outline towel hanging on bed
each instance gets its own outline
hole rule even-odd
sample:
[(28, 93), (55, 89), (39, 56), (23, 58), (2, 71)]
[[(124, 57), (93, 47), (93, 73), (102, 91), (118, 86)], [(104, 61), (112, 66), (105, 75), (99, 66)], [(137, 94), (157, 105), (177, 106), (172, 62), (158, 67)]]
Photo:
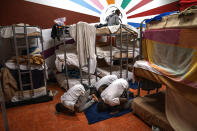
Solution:
[[(95, 46), (96, 28), (92, 25), (87, 24), (89, 23), (83, 22), (78, 22), (78, 23), (71, 26), (70, 27), (70, 34), (73, 39), (77, 42), (77, 48), (78, 58), (80, 59), (80, 63), (83, 67), (84, 66), (88, 64), (87, 58), (90, 58), (90, 73), (94, 73), (96, 68), (97, 61), (96, 60), (95, 50)], [(76, 27), (77, 24), (77, 29)]]

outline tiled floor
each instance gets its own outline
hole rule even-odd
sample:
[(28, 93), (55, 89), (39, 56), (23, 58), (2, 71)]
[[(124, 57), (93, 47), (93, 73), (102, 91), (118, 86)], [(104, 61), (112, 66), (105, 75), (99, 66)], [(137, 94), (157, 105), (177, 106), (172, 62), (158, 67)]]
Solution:
[[(63, 90), (59, 88), (56, 84), (54, 84), (49, 86), (49, 89), (54, 90), (58, 90), (58, 94), (54, 97), (54, 100), (49, 102), (29, 105), (11, 108), (7, 109), (8, 120), (10, 131), (90, 131), (143, 131), (149, 131), (152, 129), (131, 113), (129, 113), (120, 117), (112, 118), (103, 121), (90, 125), (88, 125), (88, 121), (83, 113), (78, 113), (74, 116), (70, 116), (61, 114), (56, 115), (55, 112), (55, 104), (60, 101), (60, 97), (63, 93)], [(4, 130), (2, 117), (2, 113), (0, 111), (0, 131)]]

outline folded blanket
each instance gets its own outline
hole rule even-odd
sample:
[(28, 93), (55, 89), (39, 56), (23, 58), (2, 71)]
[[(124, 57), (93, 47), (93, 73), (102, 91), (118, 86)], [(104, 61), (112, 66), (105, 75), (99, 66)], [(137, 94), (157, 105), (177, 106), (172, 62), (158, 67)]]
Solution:
[[(44, 62), (44, 60), (42, 56), (40, 55), (33, 55), (35, 56), (30, 55), (30, 64), (38, 65), (42, 65)], [(26, 56), (20, 56), (18, 57), (19, 63), (20, 64), (22, 64), (27, 65), (28, 63), (28, 57)], [(17, 57), (15, 56), (10, 59), (15, 63), (17, 63)]]

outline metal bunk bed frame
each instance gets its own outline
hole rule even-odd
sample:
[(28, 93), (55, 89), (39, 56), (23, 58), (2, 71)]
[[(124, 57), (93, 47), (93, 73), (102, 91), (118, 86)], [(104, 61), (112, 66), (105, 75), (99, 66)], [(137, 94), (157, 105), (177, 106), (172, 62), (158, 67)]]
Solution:
[[(122, 55), (123, 51), (126, 52), (126, 78), (128, 82), (128, 67), (129, 63), (128, 58), (128, 54), (129, 50), (128, 49), (129, 42), (128, 35), (129, 37), (128, 31), (129, 29), (122, 24), (120, 24), (120, 34), (111, 33), (108, 35), (104, 34), (106, 35), (96, 35), (99, 36), (109, 36), (110, 38), (110, 75), (112, 75), (112, 62), (114, 59), (112, 57), (112, 38), (113, 36), (117, 37), (115, 36), (120, 36), (120, 49), (119, 47), (120, 53), (120, 78), (122, 78), (123, 61)], [(122, 33), (122, 28), (124, 28), (126, 30), (126, 50), (123, 50), (122, 45), (122, 40), (124, 34), (125, 34), (123, 31)], [(133, 63), (131, 64), (134, 64), (135, 60), (135, 48), (136, 40), (132, 41), (133, 43)], [(96, 54), (96, 55), (98, 59), (97, 52)], [(95, 52), (96, 50), (96, 45), (95, 47)]]
[[(68, 71), (68, 67), (66, 63), (67, 62), (66, 57), (67, 52), (66, 47), (66, 43), (67, 45), (65, 38), (70, 38), (68, 37), (72, 38), (68, 35), (70, 34), (67, 34), (67, 37), (64, 30), (66, 28), (63, 28), (63, 33), (62, 35), (64, 39), (63, 46), (64, 44), (64, 55), (65, 67), (64, 65), (66, 80), (68, 90), (70, 88), (69, 85), (69, 80)], [(88, 64), (84, 66), (87, 66), (88, 68), (88, 83), (89, 87), (91, 85), (90, 74), (90, 58), (87, 58), (87, 60)], [(83, 84), (83, 73), (81, 63), (79, 58), (79, 65), (80, 79), (80, 83)], [(97, 75), (97, 65), (95, 71), (96, 77), (96, 81), (98, 80)], [(55, 38), (54, 41), (54, 45), (56, 46), (55, 42)], [(76, 31), (77, 29), (77, 24), (76, 26)], [(95, 47), (96, 45), (96, 40), (95, 42)], [(95, 49), (95, 54), (96, 52), (96, 47)]]
[[(144, 19), (140, 24), (140, 53), (138, 61), (139, 60), (143, 60), (144, 58), (143, 59), (142, 48), (142, 42), (143, 32), (143, 28), (142, 30), (143, 26), (143, 23), (147, 20), (149, 19)], [(139, 81), (138, 83), (138, 87), (137, 96), (140, 96), (140, 86), (141, 86)], [(157, 89), (156, 87), (156, 93), (160, 92), (159, 91), (158, 87)], [(150, 91), (148, 91), (148, 94), (150, 94)]]
[[(110, 36), (110, 76), (112, 73), (112, 60), (113, 62), (112, 55), (112, 38), (113, 36), (117, 36), (119, 35), (120, 37), (120, 44), (121, 42), (120, 47), (120, 78), (122, 78), (122, 69), (123, 63), (122, 52), (125, 51), (127, 53), (126, 62), (126, 78), (128, 81), (128, 67), (129, 63), (128, 58), (128, 51), (129, 53), (128, 48), (129, 43), (128, 34), (129, 36), (128, 31), (130, 29), (128, 29), (121, 24), (120, 25), (120, 34), (113, 34), (112, 33), (108, 35), (101, 35), (104, 36)], [(65, 70), (65, 74), (66, 78), (67, 86), (69, 89), (69, 82), (68, 78), (69, 80), (68, 71), (68, 67), (66, 63), (67, 59), (66, 61), (66, 52), (67, 54), (66, 47), (66, 43), (65, 39), (63, 43), (64, 47), (64, 54), (65, 68), (64, 66)], [(122, 28), (126, 29), (126, 50), (124, 50), (122, 48), (122, 38), (124, 33), (122, 32)], [(90, 76), (90, 58), (87, 58), (88, 65), (86, 65), (88, 68), (88, 83), (89, 87), (91, 85)], [(80, 79), (80, 83), (83, 84), (83, 76), (82, 67), (80, 63), (80, 59), (79, 58), (79, 63)], [(136, 40), (134, 40), (133, 49), (133, 56), (135, 56), (135, 48)], [(95, 49), (96, 59), (98, 59), (97, 51), (96, 46), (96, 37), (95, 40)], [(97, 64), (96, 66), (95, 73), (96, 77), (96, 81), (98, 81), (97, 68)], [(131, 64), (134, 64), (135, 57), (133, 57), (133, 63)], [(63, 31), (63, 36), (65, 36), (65, 31)], [(65, 37), (64, 38), (64, 39), (69, 37), (67, 36)], [(77, 31), (77, 27), (76, 25), (76, 29)], [(55, 44), (55, 39), (54, 42)]]
[[(29, 46), (28, 38), (36, 38), (37, 40), (37, 47), (38, 45), (38, 40), (40, 37), (41, 48), (42, 46), (42, 51), (41, 55), (43, 56), (44, 68), (43, 72), (44, 74), (44, 85), (46, 88), (46, 92), (48, 91), (47, 88), (46, 71), (46, 66), (44, 56), (44, 48), (43, 44), (42, 29), (40, 27), (36, 26), (31, 26), (24, 24), (24, 26), (17, 25), (7, 26), (1, 26), (0, 29), (10, 27), (12, 28), (13, 36), (13, 41), (15, 46), (15, 50), (16, 60), (18, 74), (19, 80), (20, 89), (19, 94), (19, 99), (23, 100), (24, 96), (23, 87), (28, 86), (32, 87), (31, 88), (31, 92), (30, 93), (31, 99), (34, 95), (34, 90), (32, 76), (31, 68), (30, 57), (30, 53), (29, 49), (30, 45)], [(28, 62), (27, 67), (27, 71), (23, 72), (21, 72), (19, 61), (19, 55), (18, 49), (26, 49), (27, 51), (27, 60)], [(39, 36), (38, 34), (30, 36), (27, 35), (27, 28), (29, 28), (30, 27), (35, 27), (39, 28), (40, 32)], [(23, 85), (22, 79), (22, 75), (24, 75), (25, 74), (29, 74), (30, 79), (30, 83), (24, 84)], [(17, 39), (25, 39), (25, 44), (21, 46), (22, 45), (18, 45)], [(17, 33), (16, 30), (17, 27), (23, 27), (24, 29), (24, 33)], [(21, 37), (18, 37), (19, 36)]]

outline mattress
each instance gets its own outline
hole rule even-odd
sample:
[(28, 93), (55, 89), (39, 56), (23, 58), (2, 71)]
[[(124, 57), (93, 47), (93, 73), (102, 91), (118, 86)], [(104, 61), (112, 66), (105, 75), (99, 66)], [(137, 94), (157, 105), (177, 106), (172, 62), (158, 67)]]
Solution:
[[(110, 46), (99, 46), (101, 47), (97, 47), (97, 53), (98, 59), (104, 59), (109, 66), (110, 64)], [(115, 47), (112, 47), (112, 59), (120, 59), (120, 54), (121, 54), (119, 49)], [(133, 50), (131, 49), (132, 50), (128, 50), (129, 52), (128, 51), (128, 56), (129, 60), (131, 58), (133, 58)], [(139, 48), (136, 48), (134, 54), (134, 58), (138, 56), (139, 54)], [(122, 52), (122, 58), (126, 58), (126, 53), (124, 52)]]
[[(5, 64), (7, 68), (14, 70), (16, 70), (18, 68), (16, 63), (14, 62), (12, 61), (14, 60), (8, 60)], [(30, 67), (31, 70), (37, 70), (35, 69), (39, 70), (43, 70), (44, 68), (44, 64), (42, 65), (31, 65), (31, 69)], [(20, 64), (19, 66), (20, 70), (28, 70), (28, 66), (25, 64)], [(46, 69), (47, 69), (47, 65), (45, 64)]]
[[(56, 56), (55, 65), (56, 65), (56, 69), (60, 72), (62, 72), (62, 70), (64, 67), (65, 66), (65, 62), (64, 51), (58, 50), (55, 51)], [(66, 61), (67, 65), (72, 66), (79, 67), (79, 63), (78, 58), (76, 53), (66, 53), (67, 58)]]
[[(110, 75), (110, 68), (109, 67), (105, 67), (99, 68), (98, 66), (97, 70), (97, 74), (102, 77), (108, 75)], [(120, 67), (114, 66), (112, 66), (112, 74), (115, 75), (119, 78), (120, 78)], [(124, 68), (122, 71), (122, 78), (126, 79), (127, 73), (127, 72)], [(133, 78), (133, 73), (129, 71), (128, 72), (128, 80), (132, 80)]]
[(133, 100), (131, 107), (133, 109), (133, 113), (140, 117), (143, 120), (148, 124), (151, 126), (153, 125), (160, 128), (161, 130), (172, 131), (173, 131), (173, 129), (169, 123), (165, 114), (165, 92), (159, 92), (158, 94), (154, 94), (148, 95), (144, 97), (138, 97)]
[[(55, 51), (56, 55), (55, 65), (58, 72), (62, 72), (62, 69), (63, 71), (65, 67), (64, 67), (65, 65), (64, 52), (65, 51), (57, 50)], [(74, 68), (79, 68), (79, 63), (77, 54), (74, 52), (71, 53), (70, 51), (70, 53), (66, 53), (66, 58), (67, 56), (66, 62), (68, 66), (69, 69), (69, 67)], [(88, 68), (86, 67), (82, 67), (82, 71), (87, 73), (88, 72)]]
[[(97, 49), (97, 55), (98, 59), (104, 59), (108, 64), (109, 66), (110, 64), (110, 46), (101, 46), (103, 47), (99, 47), (95, 48)], [(114, 54), (119, 52), (119, 51), (116, 47), (112, 47), (112, 56), (114, 56)]]
[[(22, 55), (17, 57), (15, 56), (11, 57), (11, 59), (7, 60), (5, 64), (5, 66), (9, 68), (9, 69), (13, 69), (14, 70), (18, 68), (17, 65), (17, 60), (18, 58), (19, 66), (20, 70), (28, 70), (28, 56), (26, 54), (26, 50), (25, 50), (21, 52), (22, 54)], [(30, 69), (33, 70), (37, 69), (38, 70), (43, 70), (44, 68), (44, 59), (42, 55), (40, 55), (40, 50), (37, 48), (32, 47), (33, 48), (31, 53), (30, 54), (30, 60), (29, 60), (31, 65)], [(47, 68), (47, 66), (45, 63), (45, 67)], [(31, 49), (30, 47), (30, 52), (31, 50)]]
[[(61, 87), (67, 90), (68, 90), (66, 77), (65, 74), (66, 73), (60, 73), (56, 71), (58, 70), (54, 70), (53, 72), (57, 81), (60, 86)], [(80, 79), (70, 78), (68, 79), (69, 87), (70, 88), (77, 84), (80, 84)], [(94, 85), (96, 81), (96, 76), (92, 75), (91, 76), (91, 85)], [(83, 76), (83, 83), (88, 85), (88, 79), (87, 75), (85, 76)], [(98, 79), (99, 81), (99, 78)]]
[[(110, 35), (111, 33), (116, 34), (120, 34), (120, 26), (118, 25), (114, 25), (116, 26), (106, 26), (99, 28), (96, 29), (96, 35)], [(134, 27), (127, 25), (123, 25), (122, 32), (122, 33), (126, 33), (128, 31), (129, 34), (132, 34), (137, 36), (137, 29), (134, 28)]]
[(16, 95), (12, 97), (11, 102), (16, 102), (26, 100), (33, 98), (36, 98), (42, 96), (47, 95), (47, 91), (46, 87), (41, 87), (37, 89), (32, 90), (34, 91), (34, 94), (31, 98), (31, 90), (29, 90), (23, 91), (23, 96), (25, 97), (21, 98), (20, 99), (19, 92), (19, 91), (14, 94)]
[[(6, 28), (2, 27), (0, 30), (0, 36), (3, 38), (9, 38), (13, 37), (13, 33), (12, 26), (8, 27), (4, 27)], [(32, 36), (40, 36), (40, 29), (36, 27), (27, 27), (27, 36), (31, 37)], [(24, 33), (24, 27), (15, 27), (15, 33)], [(22, 34), (20, 35), (16, 35), (17, 38), (24, 38), (24, 35)]]
[(142, 78), (147, 78), (145, 79), (151, 80), (158, 83), (165, 85), (170, 88), (172, 89), (183, 96), (184, 98), (188, 100), (192, 103), (196, 105), (197, 105), (197, 94), (196, 96), (197, 91), (196, 88), (192, 88), (179, 82), (174, 81), (165, 76), (161, 74), (153, 68), (149, 66), (147, 62), (142, 62), (142, 64), (138, 63), (138, 65), (134, 64), (133, 75), (135, 81), (139, 81)]
[(161, 73), (152, 67), (150, 66), (148, 62), (143, 60), (138, 60), (140, 61), (136, 61), (134, 64), (134, 68), (140, 68), (154, 73), (159, 75), (163, 75)]

